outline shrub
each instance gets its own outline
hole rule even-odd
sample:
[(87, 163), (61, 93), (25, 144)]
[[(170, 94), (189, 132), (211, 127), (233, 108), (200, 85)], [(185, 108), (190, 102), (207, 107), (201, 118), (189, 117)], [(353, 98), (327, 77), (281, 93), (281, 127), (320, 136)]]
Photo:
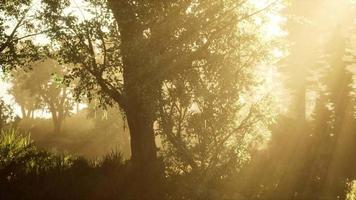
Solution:
[(4, 100), (0, 97), (0, 130), (1, 130), (7, 126), (9, 122), (13, 119), (13, 111), (10, 105), (6, 104)]
[(55, 155), (48, 152), (38, 150), (35, 146), (29, 135), (24, 135), (20, 134), (17, 130), (13, 129), (6, 130), (2, 130), (0, 136), (0, 179), (2, 182), (6, 180), (11, 181), (20, 177), (31, 174), (39, 174), (52, 169), (63, 169), (67, 168), (71, 166), (73, 161), (71, 157), (62, 155)]
[(104, 199), (126, 199), (132, 192), (127, 188), (133, 189), (125, 183), (130, 182), (129, 165), (123, 162), (122, 155), (115, 151), (100, 160), (91, 162), (81, 157), (74, 157), (67, 155), (53, 153), (38, 149), (28, 135), (21, 134), (16, 130), (12, 129), (10, 130), (2, 131), (0, 137), (0, 200), (17, 199), (73, 199), (77, 200)]

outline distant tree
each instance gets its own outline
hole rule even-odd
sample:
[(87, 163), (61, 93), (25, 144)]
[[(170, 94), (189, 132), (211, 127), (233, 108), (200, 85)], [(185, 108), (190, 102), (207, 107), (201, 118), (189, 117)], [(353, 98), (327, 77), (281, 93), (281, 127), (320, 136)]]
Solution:
[(344, 59), (348, 56), (355, 58), (356, 56), (349, 51), (352, 40), (347, 38), (340, 32), (336, 31), (333, 35), (326, 53), (329, 55), (328, 60), (330, 64), (330, 69), (329, 74), (327, 74), (325, 82), (329, 90), (328, 97), (330, 100), (332, 111), (331, 130), (329, 135), (333, 136), (334, 142), (332, 148), (332, 155), (330, 155), (329, 170), (333, 172), (327, 176), (324, 191), (324, 195), (339, 196), (342, 198), (346, 198), (345, 190), (347, 182), (355, 177), (355, 171), (349, 168), (349, 163), (355, 163), (355, 159), (347, 159), (348, 156), (352, 155), (355, 151), (356, 128), (355, 123), (356, 119), (354, 115), (355, 111), (355, 91), (353, 77), (353, 73), (349, 70), (349, 66), (355, 64), (355, 59), (351, 60)]
[(321, 195), (325, 181), (328, 172), (328, 167), (330, 163), (330, 157), (333, 153), (334, 136), (331, 131), (332, 111), (329, 106), (328, 98), (322, 93), (317, 100), (317, 104), (314, 112), (312, 116), (313, 120), (311, 123), (312, 130), (308, 132), (310, 139), (306, 141), (307, 143), (306, 147), (308, 150), (308, 154), (305, 155), (305, 159), (303, 165), (303, 169), (301, 173), (305, 183), (300, 183), (298, 190), (297, 190), (303, 198), (319, 198)]
[(30, 65), (31, 69), (27, 71), (20, 69), (13, 72), (13, 78), (12, 82), (14, 86), (11, 90), (11, 93), (14, 94), (15, 100), (21, 107), (25, 118), (33, 116), (34, 111), (40, 109), (46, 109), (51, 113), (54, 127), (54, 133), (60, 133), (62, 124), (64, 120), (69, 114), (73, 106), (73, 102), (71, 98), (70, 88), (62, 84), (63, 72), (64, 69), (53, 60), (47, 59), (47, 60), (35, 62)]
[(31, 92), (28, 88), (28, 86), (25, 80), (29, 80), (30, 73), (27, 73), (21, 70), (17, 70), (19, 71), (12, 71), (12, 86), (9, 90), (9, 93), (13, 96), (16, 103), (20, 106), (21, 110), (22, 118), (26, 119), (33, 118), (34, 118), (34, 112), (42, 107), (41, 102), (40, 96), (36, 94), (31, 93)]
[[(315, 179), (324, 171), (312, 166), (309, 162), (314, 162), (318, 165), (326, 166), (317, 161), (321, 159), (312, 156), (315, 151), (330, 151), (324, 149), (327, 145), (320, 147), (315, 144), (320, 143), (331, 144), (329, 135), (331, 130), (329, 120), (334, 120), (334, 110), (329, 108), (334, 104), (327, 93), (334, 89), (339, 90), (345, 87), (339, 82), (331, 83), (331, 80), (339, 76), (338, 73), (328, 71), (327, 67), (334, 68), (340, 64), (331, 63), (328, 54), (333, 54), (332, 57), (339, 56), (338, 60), (342, 59), (342, 56), (336, 54), (342, 54), (346, 51), (340, 46), (340, 42), (335, 42), (335, 37), (330, 41), (330, 37), (333, 32), (327, 30), (343, 30), (349, 25), (346, 18), (341, 21), (335, 21), (340, 17), (336, 14), (333, 18), (329, 18), (328, 12), (315, 12), (315, 8), (322, 5), (326, 8), (331, 5), (336, 5), (335, 1), (321, 0), (302, 0), (298, 1), (292, 1), (286, 12), (289, 17), (287, 25), (288, 36), (291, 46), (289, 50), (290, 54), (284, 59), (283, 63), (286, 67), (285, 74), (288, 78), (287, 86), (293, 96), (289, 114), (295, 120), (296, 128), (287, 133), (291, 138), (295, 138), (292, 143), (284, 143), (284, 152), (289, 152), (288, 156), (285, 157), (285, 161), (281, 163), (290, 165), (285, 168), (276, 190), (274, 192), (278, 194), (280, 199), (292, 199), (307, 198), (318, 195), (316, 191), (321, 191), (321, 186), (319, 182), (315, 186), (309, 185), (306, 180), (313, 179), (315, 183), (320, 181)], [(345, 9), (343, 15), (349, 15), (350, 1), (346, 0), (339, 0), (337, 5)], [(310, 116), (312, 108), (310, 94), (316, 94), (320, 94), (316, 102), (314, 113)], [(325, 46), (331, 44), (335, 45), (337, 43), (339, 44), (326, 53)], [(320, 174), (315, 173), (313, 178), (308, 177), (312, 171), (318, 171), (319, 169)], [(307, 40), (311, 33), (319, 40)], [(271, 159), (276, 159), (281, 154), (276, 154), (275, 157), (271, 156)], [(325, 23), (325, 19), (330, 19), (330, 23)], [(329, 81), (329, 86), (325, 86), (327, 81)], [(316, 131), (313, 129), (320, 129), (320, 131)], [(318, 79), (323, 76), (323, 80)], [(313, 121), (309, 121), (312, 116)], [(276, 146), (270, 148), (280, 148)], [(330, 86), (335, 89), (328, 88)]]
[(313, 114), (312, 127), (308, 149), (307, 161), (304, 169), (306, 177), (303, 182), (305, 182), (302, 191), (304, 198), (317, 198), (323, 196), (330, 198), (345, 198), (345, 193), (348, 180), (354, 177), (353, 169), (348, 169), (351, 160), (347, 157), (351, 154), (354, 143), (350, 142), (355, 139), (355, 127), (352, 123), (356, 121), (353, 115), (354, 112), (353, 87), (352, 73), (348, 70), (348, 65), (353, 64), (345, 60), (347, 53), (347, 40), (343, 34), (339, 31), (335, 31), (332, 35), (330, 39), (325, 45), (325, 63), (323, 72), (320, 77), (319, 82), (321, 87), (317, 101), (315, 110)]
[(93, 132), (96, 133), (100, 133), (105, 135), (109, 137), (119, 137), (119, 143), (115, 145), (122, 154), (124, 158), (129, 158), (131, 153), (130, 152), (130, 139), (128, 131), (126, 122), (119, 109), (117, 106), (104, 108), (99, 107), (99, 105), (95, 100), (88, 104), (88, 117), (94, 121), (94, 125)]

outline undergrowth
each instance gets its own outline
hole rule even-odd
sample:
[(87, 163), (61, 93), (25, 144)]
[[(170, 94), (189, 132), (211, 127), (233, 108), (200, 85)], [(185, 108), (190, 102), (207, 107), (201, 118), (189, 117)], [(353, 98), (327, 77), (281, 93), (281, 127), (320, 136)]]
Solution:
[(128, 199), (125, 193), (126, 188), (124, 183), (129, 179), (127, 175), (127, 165), (123, 160), (121, 154), (116, 151), (114, 151), (100, 160), (90, 161), (80, 157), (75, 157), (63, 154), (57, 154), (38, 149), (28, 135), (24, 135), (13, 129), (1, 131), (0, 138), (0, 200), (15, 199), (79, 199)]

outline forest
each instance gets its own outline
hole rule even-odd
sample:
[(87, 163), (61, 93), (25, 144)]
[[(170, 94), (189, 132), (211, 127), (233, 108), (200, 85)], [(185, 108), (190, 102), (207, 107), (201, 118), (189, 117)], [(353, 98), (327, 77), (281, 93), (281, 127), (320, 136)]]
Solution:
[(356, 0), (72, 0), (0, 0), (0, 200), (248, 200), (356, 200)]

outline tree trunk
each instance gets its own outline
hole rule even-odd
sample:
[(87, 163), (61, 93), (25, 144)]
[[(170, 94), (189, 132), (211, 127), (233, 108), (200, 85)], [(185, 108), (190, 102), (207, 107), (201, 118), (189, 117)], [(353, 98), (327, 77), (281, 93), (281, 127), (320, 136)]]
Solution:
[(52, 117), (53, 125), (54, 129), (53, 130), (54, 134), (60, 134), (62, 125), (62, 121), (64, 121), (59, 117), (55, 115), (57, 114), (53, 113), (52, 112)]
[(154, 135), (153, 128), (153, 120), (147, 119), (143, 113), (138, 109), (132, 108), (128, 108), (126, 112), (127, 119), (130, 132), (131, 142), (131, 158), (132, 162), (139, 166), (145, 166), (149, 162), (153, 162), (157, 160), (156, 152), (156, 148)]
[(31, 113), (30, 118), (33, 119), (34, 119), (34, 110), (31, 110)]
[(150, 114), (145, 107), (139, 106), (134, 102), (131, 101), (125, 110), (130, 134), (131, 156), (131, 169), (129, 185), (127, 191), (128, 195), (135, 195), (135, 198), (144, 200), (153, 199), (158, 199), (161, 197), (163, 190), (162, 186), (163, 174), (163, 170), (157, 158), (157, 150), (155, 142), (155, 137), (153, 127), (153, 123), (154, 121)]
[[(155, 92), (160, 90), (160, 84), (152, 80), (152, 76), (148, 75), (147, 70), (152, 68), (149, 64), (149, 58), (147, 58), (147, 50), (153, 51), (150, 49), (145, 49), (144, 42), (138, 34), (142, 30), (142, 24), (137, 21), (134, 12), (129, 7), (131, 6), (129, 2), (110, 0), (108, 2), (110, 10), (111, 8), (117, 22), (120, 33), (121, 45), (121, 52), (123, 55), (123, 62), (124, 96), (125, 102), (123, 103), (118, 100), (119, 105), (124, 109), (127, 118), (128, 126), (130, 131), (131, 145), (131, 161), (136, 167), (143, 168), (148, 168), (147, 164), (152, 162), (153, 163), (157, 161), (156, 148), (153, 127), (155, 108), (154, 102), (156, 97)], [(123, 7), (128, 7), (124, 9)]]
[(59, 134), (61, 131), (61, 123), (62, 125), (61, 121), (58, 121), (54, 123), (54, 132), (55, 134)]
[(124, 109), (127, 119), (130, 136), (132, 172), (130, 183), (130, 187), (131, 193), (137, 194), (137, 199), (161, 199), (160, 193), (162, 189), (160, 184), (163, 178), (163, 171), (157, 158), (157, 151), (153, 126), (157, 109), (156, 105), (158, 94), (161, 88), (161, 81), (158, 77), (157, 71), (153, 70), (156, 66), (151, 62), (153, 57), (149, 56), (154, 49), (148, 46), (141, 33), (146, 27), (138, 20), (131, 7), (131, 3), (127, 1), (108, 0), (109, 6), (112, 10), (120, 32), (122, 60), (123, 64), (123, 78), (124, 82), (123, 89), (123, 101), (117, 100), (118, 104)]

